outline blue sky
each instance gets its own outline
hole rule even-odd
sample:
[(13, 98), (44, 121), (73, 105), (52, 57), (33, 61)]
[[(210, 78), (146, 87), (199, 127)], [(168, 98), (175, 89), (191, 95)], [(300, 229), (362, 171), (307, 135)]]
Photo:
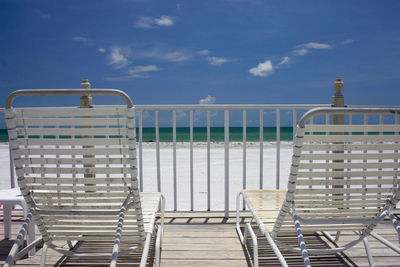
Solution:
[(89, 78), (94, 88), (117, 88), (126, 91), (136, 104), (196, 104), (200, 103), (235, 104), (246, 104), (329, 103), (334, 92), (332, 86), (336, 77), (342, 77), (345, 83), (344, 92), (346, 104), (363, 105), (398, 105), (400, 97), (400, 1), (263, 1), (259, 0), (167, 1), (135, 0), (93, 1), (43, 1), (3, 0), (0, 4), (0, 98), (3, 103), (10, 92), (23, 88), (78, 88), (82, 78)]

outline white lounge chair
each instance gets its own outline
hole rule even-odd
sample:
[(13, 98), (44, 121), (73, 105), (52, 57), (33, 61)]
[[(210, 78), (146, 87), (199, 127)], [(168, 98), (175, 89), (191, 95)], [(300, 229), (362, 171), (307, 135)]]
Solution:
[[(400, 130), (399, 119), (400, 109), (321, 108), (311, 110), (304, 115), (298, 124), (287, 190), (244, 190), (237, 196), (237, 231), (242, 244), (246, 246), (248, 235), (252, 237), (254, 266), (258, 266), (258, 254), (257, 237), (250, 224), (246, 222), (244, 235), (240, 227), (241, 204), (240, 206), (241, 195), (258, 226), (260, 232), (268, 241), (283, 267), (288, 265), (281, 252), (280, 248), (301, 253), (305, 266), (310, 266), (309, 254), (335, 254), (350, 248), (363, 240), (370, 266), (374, 265), (366, 237), (372, 236), (400, 254), (400, 248), (373, 232), (378, 223), (389, 216), (400, 238), (400, 226), (392, 212), (400, 198), (399, 181), (400, 171)], [(302, 234), (322, 232), (326, 238), (337, 245), (330, 248), (308, 249)], [(356, 239), (345, 244), (338, 243), (341, 231), (350, 231), (356, 234)], [(316, 124), (320, 118), (324, 121), (332, 118), (347, 121), (352, 125), (336, 125)], [(298, 246), (285, 242), (284, 236), (294, 236), (298, 237)], [(379, 117), (378, 122), (373, 124), (367, 124), (366, 120), (372, 115)], [(362, 119), (362, 124), (351, 123), (353, 119)]]
[[(31, 246), (44, 242), (41, 265), (45, 265), (47, 247), (68, 256), (73, 257), (103, 258), (110, 261), (110, 266), (115, 266), (119, 256), (142, 250), (141, 266), (146, 266), (151, 243), (155, 242), (155, 265), (159, 267), (161, 241), (163, 230), (165, 201), (161, 193), (139, 193), (137, 177), (134, 108), (129, 97), (123, 91), (107, 89), (77, 90), (20, 90), (13, 93), (8, 97), (5, 111), (10, 142), (20, 189), (30, 210), (26, 220), (6, 260), (5, 266), (13, 265), (29, 248), (18, 251), (25, 235), (28, 223), (33, 219), (41, 233), (41, 238), (33, 242)], [(50, 95), (62, 96), (69, 95), (95, 95), (112, 95), (121, 97), (126, 101), (126, 106), (103, 106), (87, 108), (66, 107), (52, 108), (13, 108), (12, 104), (14, 97)], [(96, 251), (83, 252), (75, 251), (74, 245), (86, 241), (107, 243), (109, 248), (104, 253)], [(161, 224), (156, 223), (159, 207), (161, 207)], [(62, 248), (67, 243), (70, 249)]]

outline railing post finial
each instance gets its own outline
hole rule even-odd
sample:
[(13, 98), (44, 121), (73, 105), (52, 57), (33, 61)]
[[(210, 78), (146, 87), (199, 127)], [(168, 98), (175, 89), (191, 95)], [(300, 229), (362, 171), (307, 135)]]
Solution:
[[(88, 108), (92, 107), (92, 97), (89, 95), (83, 95), (80, 99), (80, 107), (83, 108)], [(80, 85), (81, 89), (90, 89), (91, 87), (91, 85), (88, 79), (86, 78), (84, 79), (82, 79), (82, 81)]]
[(337, 77), (334, 83), (335, 95), (333, 96), (332, 105), (334, 107), (344, 107), (344, 97), (341, 91), (342, 91), (343, 87), (344, 84), (342, 79)]

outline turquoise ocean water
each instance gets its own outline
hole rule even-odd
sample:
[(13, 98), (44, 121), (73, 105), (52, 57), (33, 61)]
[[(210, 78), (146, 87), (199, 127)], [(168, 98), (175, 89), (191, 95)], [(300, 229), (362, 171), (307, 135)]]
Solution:
[[(194, 142), (207, 142), (207, 127), (193, 127), (193, 138)], [(190, 142), (190, 129), (187, 127), (176, 127), (176, 136), (177, 142)], [(219, 142), (224, 141), (224, 127), (210, 127), (210, 138), (212, 142)], [(160, 127), (159, 130), (160, 142), (173, 142), (173, 131), (171, 127)], [(243, 141), (243, 127), (230, 127), (230, 141)], [(276, 141), (276, 127), (263, 127), (263, 141)], [(247, 141), (259, 141), (260, 131), (259, 127), (247, 127)], [(281, 135), (281, 141), (291, 141), (293, 138), (293, 127), (280, 127)], [(155, 142), (155, 128), (143, 128), (143, 141), (148, 142)], [(0, 129), (0, 142), (7, 142), (8, 140), (7, 130), (3, 129)], [(137, 130), (137, 140), (139, 136), (138, 129)]]

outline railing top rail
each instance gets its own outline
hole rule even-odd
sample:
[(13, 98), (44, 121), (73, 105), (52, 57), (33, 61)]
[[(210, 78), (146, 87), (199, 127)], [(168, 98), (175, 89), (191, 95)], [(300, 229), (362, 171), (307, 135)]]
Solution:
[(400, 114), (400, 108), (398, 107), (341, 107), (335, 107), (325, 108), (321, 107), (323, 108), (315, 108), (310, 110), (304, 114), (300, 120), (299, 125), (299, 127), (304, 127), (308, 120), (313, 116), (320, 114), (329, 114), (333, 115), (348, 114)]
[(205, 105), (201, 104), (194, 104), (192, 105), (183, 104), (179, 105), (135, 105), (136, 110), (224, 110), (228, 109), (233, 110), (241, 110), (245, 109), (249, 110), (254, 109), (254, 110), (261, 109), (308, 109), (318, 107), (330, 107), (330, 104), (209, 104)]
[[(190, 105), (184, 104), (179, 104), (175, 105), (134, 105), (136, 110), (227, 110), (225, 109), (234, 110), (248, 110), (271, 109), (302, 109), (325, 108), (329, 108), (332, 106), (329, 104), (218, 104), (220, 105), (214, 104), (203, 105), (197, 104)], [(350, 108), (387, 108), (389, 109), (394, 108), (398, 108), (398, 106), (382, 106), (360, 105), (349, 105), (343, 109)], [(4, 108), (0, 108), (0, 112), (4, 112)], [(94, 105), (97, 106), (103, 106), (101, 105)], [(122, 106), (121, 104), (116, 106)]]
[(116, 95), (122, 97), (129, 107), (133, 107), (133, 104), (129, 96), (124, 92), (120, 90), (114, 89), (24, 89), (22, 90), (18, 90), (11, 93), (8, 97), (6, 101), (5, 108), (11, 108), (12, 103), (15, 98), (21, 96), (53, 96), (60, 95), (58, 96), (73, 95)]

